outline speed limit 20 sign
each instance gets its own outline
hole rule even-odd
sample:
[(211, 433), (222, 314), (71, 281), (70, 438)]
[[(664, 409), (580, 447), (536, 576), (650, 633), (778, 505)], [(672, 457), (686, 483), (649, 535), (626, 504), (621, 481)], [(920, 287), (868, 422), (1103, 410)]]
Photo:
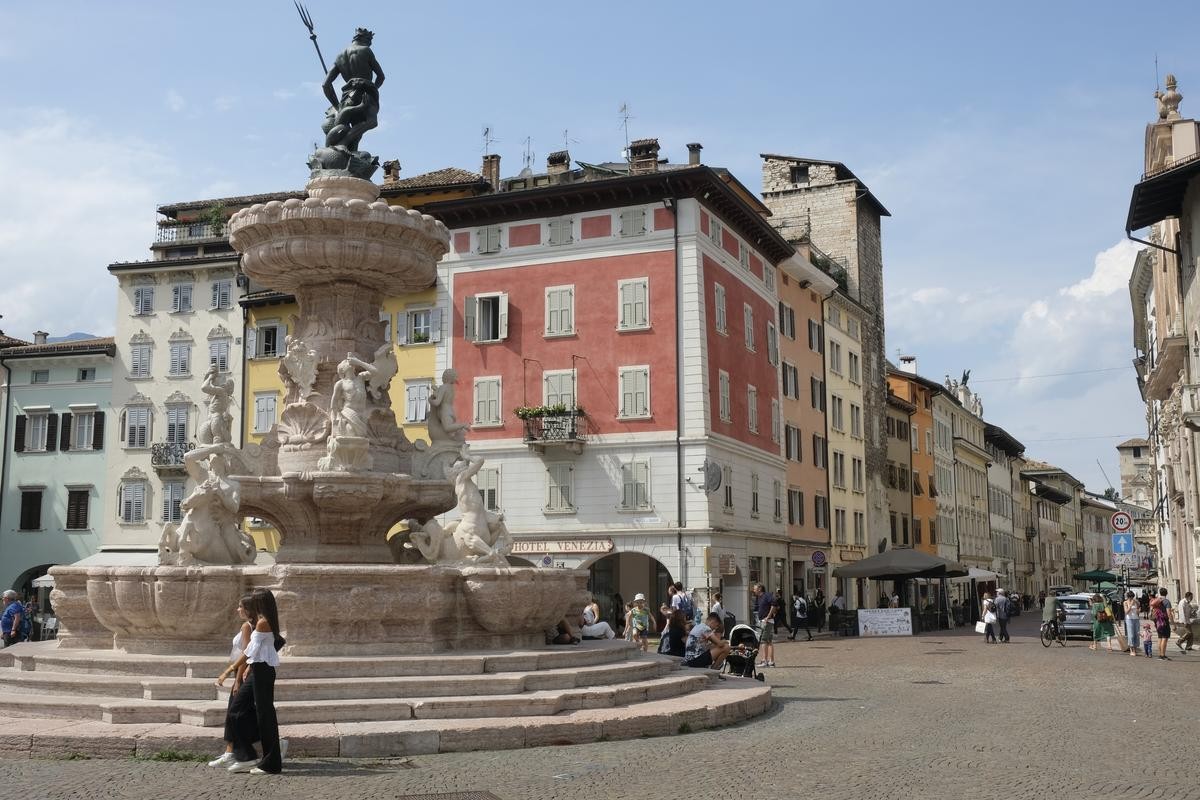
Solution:
[(1129, 513), (1122, 511), (1117, 511), (1111, 517), (1111, 524), (1114, 531), (1121, 532), (1127, 532), (1132, 526), (1133, 520)]

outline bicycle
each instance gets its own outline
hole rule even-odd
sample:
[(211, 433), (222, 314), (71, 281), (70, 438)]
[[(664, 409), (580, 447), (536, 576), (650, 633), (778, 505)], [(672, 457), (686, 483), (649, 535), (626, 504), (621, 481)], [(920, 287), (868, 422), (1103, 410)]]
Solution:
[(1040, 631), (1040, 637), (1043, 647), (1049, 647), (1056, 639), (1061, 646), (1066, 647), (1066, 634), (1065, 629), (1059, 621), (1046, 621), (1042, 623)]

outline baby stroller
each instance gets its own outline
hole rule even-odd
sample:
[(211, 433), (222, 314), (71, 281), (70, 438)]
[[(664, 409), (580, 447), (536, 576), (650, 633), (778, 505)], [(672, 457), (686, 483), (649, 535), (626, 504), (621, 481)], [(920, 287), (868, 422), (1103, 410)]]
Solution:
[(753, 628), (745, 624), (739, 624), (732, 627), (729, 632), (730, 652), (725, 660), (725, 669), (731, 674), (743, 677), (753, 678), (762, 681), (766, 678), (761, 672), (757, 672), (755, 667), (759, 648), (759, 637)]

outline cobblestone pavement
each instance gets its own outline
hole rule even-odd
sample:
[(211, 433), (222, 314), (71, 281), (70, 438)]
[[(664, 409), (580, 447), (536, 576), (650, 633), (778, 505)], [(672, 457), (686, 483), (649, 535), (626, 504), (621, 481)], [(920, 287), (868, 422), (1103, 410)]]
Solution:
[[(1171, 644), (1171, 662), (1089, 650), (1084, 640), (1045, 650), (1038, 641), (1036, 612), (1014, 621), (1011, 645), (986, 645), (974, 633), (958, 632), (901, 639), (830, 639), (777, 645), (777, 668), (766, 670), (777, 702), (769, 714), (743, 726), (673, 737), (487, 753), (444, 754), (391, 761), (303, 760), (289, 763), (283, 776), (230, 775), (198, 764), (137, 761), (33, 761), (0, 760), (0, 796), (16, 798), (224, 798), (240, 796), (313, 798), (392, 798), (439, 793), (489, 791), (502, 800), (541, 798), (745, 797), (846, 799), (947, 798), (1200, 798), (1200, 784), (1178, 762), (1177, 749), (1196, 741), (1195, 684), (1200, 675), (1200, 652), (1184, 656)], [(1124, 732), (1140, 741), (1134, 767)]]

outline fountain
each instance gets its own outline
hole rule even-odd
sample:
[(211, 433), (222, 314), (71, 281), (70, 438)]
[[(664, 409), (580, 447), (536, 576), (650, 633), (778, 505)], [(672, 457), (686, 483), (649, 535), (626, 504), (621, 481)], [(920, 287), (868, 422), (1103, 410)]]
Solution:
[[(460, 740), (458, 747), (513, 746), (537, 742), (529, 723), (549, 715), (608, 708), (611, 731), (596, 717), (567, 740), (661, 731), (664, 712), (650, 701), (680, 700), (692, 729), (722, 724), (762, 711), (771, 698), (761, 685), (730, 687), (716, 700), (706, 671), (680, 670), (670, 659), (643, 656), (624, 641), (566, 650), (545, 648), (545, 630), (585, 605), (586, 572), (508, 566), (512, 543), (502, 517), (484, 509), (474, 478), (483, 462), (466, 444), (467, 425), (454, 419), (452, 370), (432, 399), (431, 443), (410, 443), (392, 413), (388, 387), (398, 368), (378, 313), (383, 299), (432, 286), (450, 235), (433, 217), (385, 203), (370, 178), (378, 161), (357, 146), (376, 120), (382, 72), (370, 49), (372, 34), (360, 28), (327, 77), (326, 146), (313, 153), (306, 198), (252, 205), (230, 218), (229, 241), (242, 255), (242, 269), (256, 284), (295, 295), (300, 310), (279, 366), (286, 393), (280, 420), (253, 453), (233, 447), (227, 416), (232, 387), (213, 381), (202, 443), (184, 461), (195, 488), (182, 504), (183, 522), (163, 529), (157, 567), (55, 567), (53, 602), (61, 620), (59, 640), (3, 650), (0, 665), (17, 669), (16, 691), (64, 691), (63, 673), (109, 674), (112, 687), (143, 702), (42, 704), (22, 716), (93, 714), (110, 723), (175, 723), (216, 735), (225, 709), (209, 677), (219, 671), (239, 596), (261, 586), (275, 592), (288, 641), (278, 692), (281, 724), (394, 721), (398, 732), (364, 748), (372, 754), (401, 754), (431, 747), (400, 735), (421, 718), (462, 719), (485, 733)], [(272, 521), (281, 535), (274, 565), (258, 566), (240, 520), (251, 515)], [(486, 735), (479, 717), (517, 717), (521, 736), (514, 740), (504, 719), (493, 724), (507, 736)], [(345, 733), (334, 732), (338, 753), (348, 756)], [(442, 525), (434, 518), (457, 507), (456, 520)], [(340, 100), (330, 86), (338, 75), (345, 81)], [(633, 714), (624, 707), (641, 702), (652, 707)], [(399, 521), (408, 531), (387, 538)]]

